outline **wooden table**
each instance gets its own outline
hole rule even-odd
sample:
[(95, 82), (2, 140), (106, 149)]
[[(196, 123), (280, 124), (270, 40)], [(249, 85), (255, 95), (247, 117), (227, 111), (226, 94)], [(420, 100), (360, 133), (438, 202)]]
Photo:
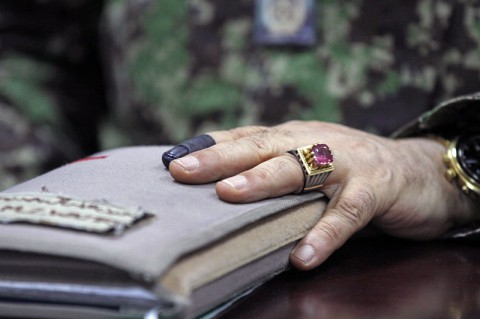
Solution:
[(291, 270), (279, 275), (227, 309), (216, 318), (251, 318), (255, 319), (308, 318), (330, 318), (334, 319), (361, 318), (407, 319), (412, 318), (480, 318), (480, 242), (461, 242), (443, 241), (422, 243), (398, 240), (390, 238), (367, 238), (350, 241), (325, 263), (314, 271), (306, 272)]

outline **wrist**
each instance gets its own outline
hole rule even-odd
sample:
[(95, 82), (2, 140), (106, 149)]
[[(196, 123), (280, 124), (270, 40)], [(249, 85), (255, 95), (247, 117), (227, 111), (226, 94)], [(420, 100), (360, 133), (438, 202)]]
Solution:
[(455, 225), (461, 225), (476, 220), (480, 220), (480, 204), (479, 183), (466, 173), (459, 162), (457, 145), (459, 145), (456, 138), (451, 141), (442, 138), (438, 136), (429, 135), (427, 138), (433, 146), (434, 142), (437, 148), (435, 158), (437, 165), (441, 162), (441, 171), (443, 180), (439, 186), (447, 184), (447, 187), (444, 187), (447, 201), (447, 206), (450, 210), (450, 214), (452, 217)]

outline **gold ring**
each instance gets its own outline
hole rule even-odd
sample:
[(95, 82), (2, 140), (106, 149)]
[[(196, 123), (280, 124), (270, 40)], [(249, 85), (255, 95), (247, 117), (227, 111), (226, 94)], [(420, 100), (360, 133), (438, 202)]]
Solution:
[(333, 162), (333, 155), (328, 145), (319, 143), (303, 147), (288, 151), (288, 152), (296, 157), (302, 168), (304, 175), (304, 179), (303, 192), (317, 189), (323, 186), (328, 177), (334, 169)]

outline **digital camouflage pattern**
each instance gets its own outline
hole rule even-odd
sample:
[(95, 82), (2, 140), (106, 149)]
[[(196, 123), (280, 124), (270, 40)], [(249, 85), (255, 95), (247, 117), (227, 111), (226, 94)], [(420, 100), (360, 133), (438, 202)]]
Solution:
[(261, 46), (252, 42), (254, 1), (197, 0), (190, 1), (114, 1), (108, 4), (106, 33), (111, 39), (106, 46), (113, 76), (113, 100), (118, 108), (115, 114), (126, 129), (121, 130), (130, 138), (133, 132), (169, 141), (178, 141), (190, 136), (219, 127), (225, 128), (251, 123), (273, 124), (291, 119), (316, 119), (335, 121), (386, 135), (444, 99), (478, 90), (480, 63), (480, 25), (478, 5), (464, 1), (367, 1), (319, 1), (316, 6), (317, 44), (312, 47)]
[(335, 121), (383, 135), (387, 135), (445, 99), (478, 91), (480, 87), (480, 6), (478, 1), (394, 0), (375, 1), (361, 0), (338, 1), (332, 0), (315, 1), (316, 42), (313, 46), (263, 45), (253, 41), (255, 7), (254, 0), (225, 1), (219, 0), (168, 1), (164, 0), (122, 0), (101, 2), (97, 0), (5, 0), (0, 3), (0, 23), (5, 24), (0, 32), (0, 189), (47, 169), (101, 149), (133, 144), (174, 143), (202, 132), (250, 124), (270, 125), (293, 119)]
[(97, 141), (98, 118), (106, 109), (104, 82), (100, 75), (100, 65), (98, 57), (98, 27), (103, 5), (101, 1), (78, 0), (59, 1), (13, 0), (0, 1), (0, 189), (8, 186), (96, 150), (100, 147)]

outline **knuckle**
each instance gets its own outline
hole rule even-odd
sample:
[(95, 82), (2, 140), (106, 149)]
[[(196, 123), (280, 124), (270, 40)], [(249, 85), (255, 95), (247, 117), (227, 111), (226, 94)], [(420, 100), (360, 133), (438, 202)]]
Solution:
[(213, 160), (220, 163), (228, 159), (229, 155), (229, 150), (222, 144), (218, 144), (204, 151), (208, 152), (212, 159)]
[(269, 150), (271, 146), (271, 143), (268, 138), (269, 133), (266, 130), (261, 132), (257, 135), (251, 136), (250, 135), (249, 140), (253, 145), (254, 147), (260, 150)]
[(245, 128), (241, 127), (238, 127), (234, 128), (227, 130), (228, 134), (230, 135), (235, 139), (237, 139), (245, 135)]
[(257, 134), (247, 137), (249, 143), (250, 143), (251, 147), (259, 156), (263, 160), (271, 158), (275, 155), (279, 154), (279, 150), (277, 145), (275, 142), (276, 140), (274, 136), (275, 132), (271, 130), (265, 129), (258, 132)]
[(380, 187), (382, 187), (382, 185), (392, 185), (396, 180), (398, 175), (402, 175), (401, 174), (397, 174), (391, 166), (384, 166), (379, 169), (373, 174), (372, 175), (372, 180)]
[(268, 166), (264, 166), (266, 165), (257, 168), (259, 169), (256, 172), (257, 175), (260, 180), (264, 181), (269, 180), (269, 181), (277, 179), (276, 178), (275, 170)]
[(341, 231), (339, 225), (336, 225), (330, 222), (322, 221), (321, 221), (316, 228), (317, 228), (318, 236), (322, 238), (324, 240), (330, 242), (337, 242), (340, 238), (341, 240)]
[(271, 160), (263, 165), (258, 166), (255, 170), (255, 175), (261, 182), (267, 186), (277, 185), (284, 174), (280, 173), (285, 165), (279, 161)]
[(354, 196), (342, 198), (338, 201), (334, 207), (330, 208), (328, 213), (331, 217), (326, 220), (321, 220), (316, 227), (315, 230), (318, 236), (327, 241), (339, 244), (345, 240), (345, 234), (352, 234), (362, 228), (371, 219), (377, 202), (375, 194), (369, 187), (356, 193)]
[(340, 199), (336, 206), (333, 210), (343, 221), (342, 223), (354, 228), (359, 229), (365, 225), (366, 221), (368, 221), (373, 214), (377, 205), (377, 199), (374, 192), (368, 187), (367, 188), (359, 191), (353, 196)]
[(337, 211), (340, 218), (341, 217), (343, 221), (344, 219), (344, 223), (350, 225), (359, 226), (360, 224), (360, 219), (362, 208), (363, 205), (358, 203), (353, 200), (342, 200), (342, 201), (338, 203)]
[(248, 136), (252, 134), (254, 134), (259, 131), (265, 130), (266, 128), (262, 126), (244, 126), (242, 127), (238, 127), (227, 130), (228, 133), (235, 139), (236, 139)]
[(276, 176), (274, 171), (267, 167), (258, 167), (255, 171), (255, 178), (257, 186), (257, 192), (261, 192), (261, 193), (265, 194), (265, 197), (269, 197), (272, 193), (272, 189), (271, 185), (276, 183), (277, 176)]
[(295, 173), (295, 171), (292, 172), (292, 167), (290, 161), (278, 157), (276, 157), (258, 166), (252, 171), (262, 190), (269, 193), (269, 195), (276, 194), (279, 192), (290, 192), (297, 188), (297, 182), (294, 177), (289, 177)]

